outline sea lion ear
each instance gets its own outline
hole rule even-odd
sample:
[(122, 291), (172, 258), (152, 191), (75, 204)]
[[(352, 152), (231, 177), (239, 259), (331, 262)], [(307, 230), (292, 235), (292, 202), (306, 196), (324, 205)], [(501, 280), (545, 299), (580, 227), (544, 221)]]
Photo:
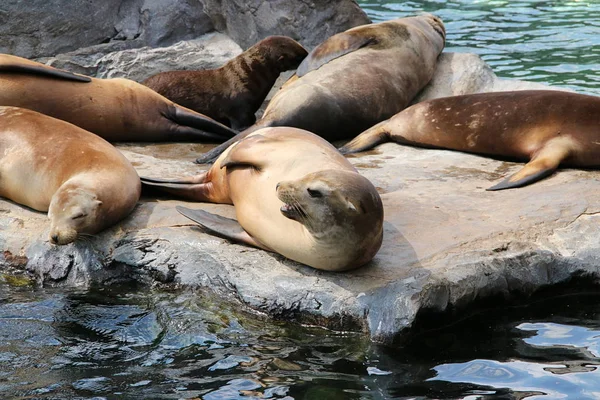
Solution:
[(102, 206), (103, 202), (99, 200), (97, 200), (96, 198), (95, 203), (98, 207)]
[(355, 200), (353, 201), (347, 198), (346, 197), (346, 201), (348, 208), (349, 211), (359, 214), (364, 214), (367, 212), (361, 200)]
[(344, 32), (340, 33), (331, 37), (311, 51), (309, 55), (302, 61), (296, 72), (297, 77), (301, 77), (311, 71), (318, 69), (322, 66), (335, 59), (359, 49), (368, 46), (377, 42), (376, 36), (366, 34), (362, 31)]
[(352, 212), (359, 213), (359, 207), (357, 208), (356, 206), (350, 199), (346, 198), (347, 208), (348, 210)]

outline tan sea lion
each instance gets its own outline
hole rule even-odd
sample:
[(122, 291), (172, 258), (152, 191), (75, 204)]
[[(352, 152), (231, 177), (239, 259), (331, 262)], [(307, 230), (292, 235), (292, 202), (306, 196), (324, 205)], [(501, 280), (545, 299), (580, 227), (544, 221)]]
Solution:
[(308, 130), (330, 141), (351, 138), (371, 126), (390, 117), (406, 107), (415, 96), (432, 78), (437, 61), (445, 42), (445, 29), (441, 20), (430, 14), (398, 19), (385, 22), (360, 26), (333, 36), (314, 49), (300, 65), (295, 76), (278, 91), (269, 104), (263, 116), (256, 124), (232, 139), (199, 157), (197, 163), (211, 162), (232, 143), (260, 127), (273, 126), (289, 126)]
[(139, 177), (129, 161), (117, 150), (103, 139), (74, 125), (30, 110), (14, 107), (0, 107), (0, 196), (40, 211), (48, 211), (50, 222), (50, 242), (61, 245), (73, 242), (79, 234), (94, 234), (114, 224), (128, 215), (133, 209), (140, 196), (141, 188)]
[(206, 116), (177, 105), (143, 85), (127, 79), (95, 79), (63, 71), (15, 56), (0, 54), (0, 106), (13, 106), (27, 108), (74, 124), (98, 135), (109, 141), (174, 141), (197, 140), (223, 141), (233, 136), (236, 132)]
[(309, 132), (294, 128), (281, 127), (258, 130), (223, 153), (209, 171), (196, 177), (173, 181), (157, 180), (142, 178), (143, 183), (158, 187), (192, 200), (234, 204), (238, 222), (202, 211), (178, 207), (180, 212), (212, 232), (233, 240), (271, 251), (318, 269), (340, 271), (356, 268), (370, 261), (382, 244), (383, 206), (378, 193), (370, 181), (358, 174), (352, 165), (328, 142)]
[(282, 36), (269, 36), (217, 69), (161, 72), (148, 78), (142, 83), (174, 102), (210, 117), (237, 130), (248, 127), (256, 122), (255, 113), (261, 105), (281, 72), (296, 68), (309, 53), (299, 43), (288, 37)]
[(561, 91), (539, 90), (473, 94), (435, 99), (416, 104), (367, 130), (339, 150), (345, 154), (367, 150), (383, 142), (394, 141), (398, 143), (425, 147), (449, 149), (494, 156), (506, 157), (529, 161), (521, 170), (488, 190), (496, 190), (520, 187), (532, 183), (549, 175), (561, 164), (578, 167), (600, 167), (600, 97), (579, 94)]

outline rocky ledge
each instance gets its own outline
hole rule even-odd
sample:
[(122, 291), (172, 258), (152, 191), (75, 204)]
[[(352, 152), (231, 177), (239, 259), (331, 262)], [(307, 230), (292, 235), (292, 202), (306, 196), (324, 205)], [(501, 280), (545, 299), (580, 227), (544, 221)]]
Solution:
[[(588, 275), (594, 280), (600, 275), (599, 213), (600, 171), (561, 170), (551, 177), (526, 188), (497, 192), (485, 192), (487, 188), (523, 165), (456, 152), (405, 147), (389, 143), (369, 152), (351, 157), (351, 161), (380, 191), (385, 207), (385, 230), (382, 248), (370, 264), (350, 273), (329, 273), (312, 269), (271, 253), (231, 243), (203, 232), (175, 211), (175, 205), (181, 204), (231, 217), (235, 214), (232, 206), (183, 202), (147, 194), (129, 218), (105, 232), (63, 247), (52, 246), (47, 242), (48, 225), (46, 216), (0, 199), (0, 268), (34, 274), (41, 284), (77, 286), (113, 284), (126, 281), (203, 289), (228, 299), (232, 302), (276, 318), (286, 318), (336, 329), (363, 331), (377, 341), (390, 343), (396, 334), (411, 326), (422, 310), (442, 311), (471, 304), (488, 296), (529, 294), (545, 286), (563, 282), (577, 275)], [(548, 87), (533, 83), (497, 79), (489, 67), (474, 54), (443, 53), (436, 75), (419, 99), (474, 92)], [(124, 144), (119, 147), (143, 176), (173, 177), (195, 174), (204, 168), (191, 163), (195, 156), (210, 146), (199, 144)]]

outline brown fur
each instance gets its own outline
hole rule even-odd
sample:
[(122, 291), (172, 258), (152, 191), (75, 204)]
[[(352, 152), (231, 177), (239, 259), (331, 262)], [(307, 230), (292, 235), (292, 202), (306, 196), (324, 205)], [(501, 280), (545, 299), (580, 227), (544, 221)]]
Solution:
[(232, 143), (259, 128), (269, 126), (288, 126), (308, 130), (330, 141), (353, 137), (374, 124), (388, 118), (408, 106), (411, 100), (431, 79), (435, 70), (438, 56), (444, 47), (445, 33), (442, 21), (433, 15), (428, 14), (415, 17), (410, 17), (357, 27), (333, 36), (313, 50), (297, 69), (297, 76), (279, 90), (270, 102), (263, 116), (255, 125), (202, 156), (196, 161), (200, 163), (212, 161)]
[(162, 95), (176, 103), (206, 115), (235, 129), (245, 128), (255, 123), (255, 113), (262, 103), (281, 72), (296, 68), (308, 53), (300, 44), (290, 38), (282, 36), (271, 36), (256, 44), (218, 69), (187, 71), (168, 71), (151, 76), (142, 83)]
[(223, 153), (207, 173), (191, 178), (170, 181), (142, 178), (144, 183), (193, 200), (234, 204), (240, 229), (219, 230), (218, 225), (213, 231), (232, 239), (275, 252), (318, 269), (340, 271), (356, 268), (370, 261), (381, 247), (383, 232), (383, 206), (380, 197), (372, 183), (364, 177), (329, 143), (310, 132), (288, 127), (277, 127), (258, 130)]
[(139, 177), (130, 162), (110, 144), (98, 136), (65, 122), (30, 110), (14, 107), (0, 107), (0, 196), (40, 211), (48, 211), (51, 222), (50, 239), (53, 243), (64, 244), (74, 241), (78, 233), (95, 234), (129, 215), (139, 199), (141, 188)]
[(600, 167), (600, 97), (551, 90), (521, 91), (473, 94), (436, 99), (416, 104), (367, 130), (339, 150), (345, 153), (352, 153), (369, 149), (380, 143), (391, 141), (424, 147), (441, 148), (529, 161), (523, 169), (489, 190), (497, 190), (523, 186), (536, 181), (552, 173), (560, 164), (583, 167)]
[(234, 135), (234, 131), (212, 119), (176, 104), (144, 86), (131, 80), (118, 78), (112, 79), (95, 79), (72, 74), (15, 56), (0, 54), (0, 106), (12, 106), (30, 109), (74, 124), (98, 135), (109, 141), (166, 141), (201, 140), (222, 141)]

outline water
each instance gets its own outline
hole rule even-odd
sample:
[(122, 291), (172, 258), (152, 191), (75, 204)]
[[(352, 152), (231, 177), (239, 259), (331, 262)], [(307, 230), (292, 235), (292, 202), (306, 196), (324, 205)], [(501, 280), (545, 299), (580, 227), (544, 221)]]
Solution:
[(480, 55), (500, 77), (533, 81), (570, 88), (582, 93), (600, 95), (600, 1), (506, 1), (498, 0), (404, 1), (392, 2), (384, 1), (358, 1), (373, 20), (377, 22), (418, 13), (424, 11), (433, 13), (443, 18), (447, 32), (446, 52), (472, 52)]
[(374, 345), (360, 334), (329, 331), (287, 323), (265, 321), (261, 317), (239, 311), (192, 291), (137, 290), (131, 287), (73, 291), (17, 287), (0, 282), (0, 398), (31, 399), (175, 399), (180, 398), (227, 399), (438, 399), (442, 398), (505, 399), (534, 394), (541, 398), (598, 399), (600, 395), (600, 294), (569, 295), (513, 308), (502, 308), (476, 314), (451, 326), (421, 329), (393, 348)]
[[(436, 329), (420, 329), (393, 349), (374, 345), (359, 334), (334, 332), (292, 324), (270, 322), (206, 298), (199, 292), (170, 292), (129, 287), (83, 291), (42, 289), (5, 283), (0, 277), (0, 398), (35, 399), (167, 399), (171, 398), (238, 399), (457, 399), (556, 399), (600, 399), (600, 293), (564, 296), (516, 308), (497, 308)], [(447, 51), (475, 52), (483, 57), (499, 76), (536, 81), (571, 88), (583, 93), (600, 94), (600, 2), (570, 1), (435, 1), (387, 3), (374, 1), (361, 3), (375, 21), (426, 11), (436, 13), (444, 19), (448, 33)]]

